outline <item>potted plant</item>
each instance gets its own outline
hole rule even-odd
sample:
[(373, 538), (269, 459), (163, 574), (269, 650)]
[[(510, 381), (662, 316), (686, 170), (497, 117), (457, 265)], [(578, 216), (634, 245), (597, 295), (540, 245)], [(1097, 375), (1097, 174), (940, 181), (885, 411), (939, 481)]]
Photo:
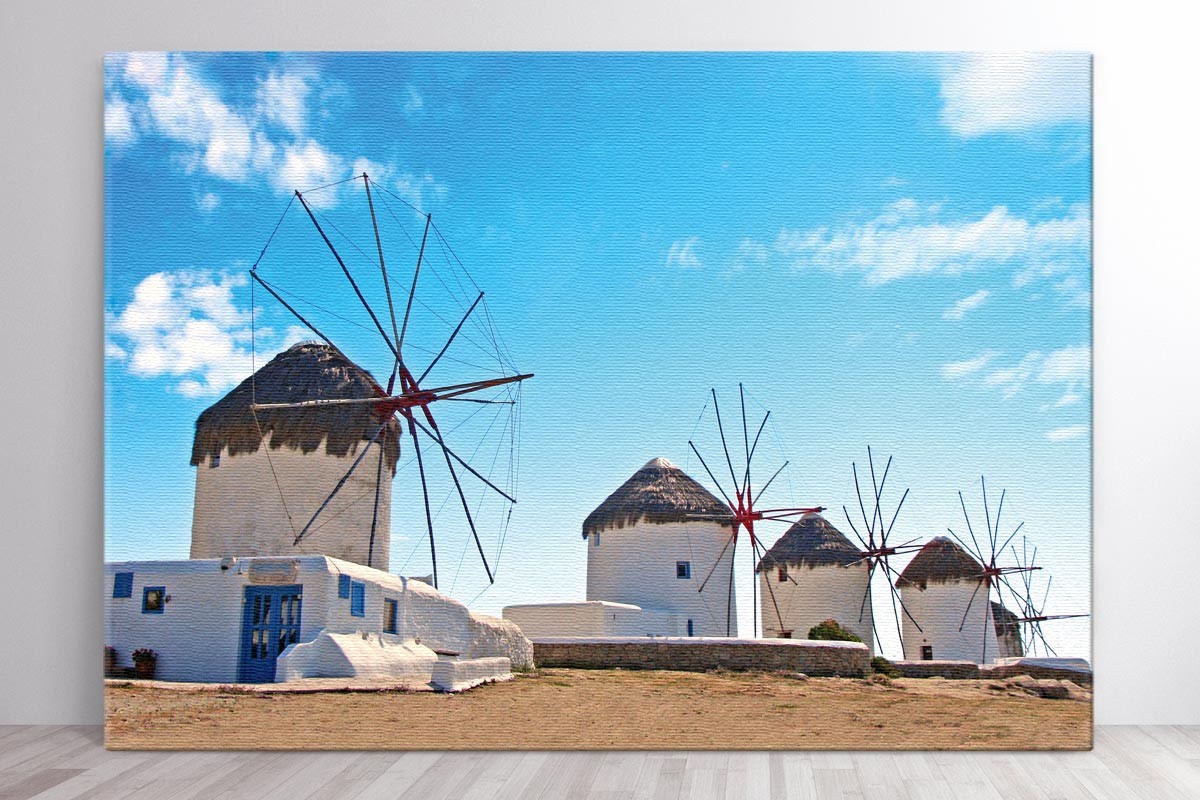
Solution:
[(132, 660), (134, 661), (136, 677), (140, 679), (153, 679), (156, 671), (157, 653), (151, 649), (147, 648), (142, 648), (134, 651), (132, 655)]
[(111, 646), (105, 645), (104, 650), (104, 677), (114, 677), (116, 674), (118, 657), (117, 650)]

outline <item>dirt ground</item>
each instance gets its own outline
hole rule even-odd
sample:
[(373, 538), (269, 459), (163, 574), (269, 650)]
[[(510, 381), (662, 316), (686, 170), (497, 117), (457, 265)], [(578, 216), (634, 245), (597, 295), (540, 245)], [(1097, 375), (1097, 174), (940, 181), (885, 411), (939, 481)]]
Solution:
[(1018, 691), (989, 689), (990, 681), (895, 679), (889, 685), (854, 679), (818, 678), (799, 680), (779, 674), (547, 669), (456, 695), (399, 691), (290, 693), (259, 693), (236, 688), (176, 689), (127, 684), (106, 686), (106, 745), (116, 749), (615, 749), (753, 749), (1090, 749), (1093, 710), (1089, 702), (1037, 698)]

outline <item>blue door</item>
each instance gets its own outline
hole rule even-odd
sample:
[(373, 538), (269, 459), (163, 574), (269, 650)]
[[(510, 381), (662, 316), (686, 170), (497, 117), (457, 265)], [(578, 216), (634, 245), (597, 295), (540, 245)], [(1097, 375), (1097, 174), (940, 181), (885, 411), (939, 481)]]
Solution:
[(274, 682), (277, 658), (288, 645), (298, 641), (301, 619), (302, 586), (298, 585), (280, 586), (246, 586), (245, 591), (239, 660), (238, 681), (247, 683)]

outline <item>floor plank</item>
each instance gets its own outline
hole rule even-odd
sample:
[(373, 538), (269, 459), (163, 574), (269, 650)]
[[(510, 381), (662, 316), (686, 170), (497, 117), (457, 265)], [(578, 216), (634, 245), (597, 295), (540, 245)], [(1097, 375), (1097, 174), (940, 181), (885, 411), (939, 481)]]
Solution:
[(972, 800), (1170, 799), (1200, 797), (1200, 727), (1098, 727), (1092, 752), (570, 752), (142, 752), (105, 752), (99, 729), (67, 726), (0, 726), (0, 800), (188, 800), (234, 798), (241, 800), (310, 800), (400, 798), (484, 800), (488, 798), (586, 798), (613, 800), (828, 798)]

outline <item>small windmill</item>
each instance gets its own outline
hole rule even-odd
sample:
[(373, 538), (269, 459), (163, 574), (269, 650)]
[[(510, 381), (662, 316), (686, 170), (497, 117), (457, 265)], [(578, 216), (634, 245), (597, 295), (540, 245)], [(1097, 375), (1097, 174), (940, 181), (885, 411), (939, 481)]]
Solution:
[[(867, 448), (874, 503), (872, 513), (868, 516), (863, 499), (856, 462), (852, 462), (852, 470), (858, 502), (866, 536), (862, 535), (857, 528), (847, 507), (843, 504), (843, 512), (862, 549), (859, 563), (866, 562), (868, 571), (865, 591), (860, 602), (859, 621), (862, 621), (873, 601), (872, 590), (874, 576), (878, 573), (882, 575), (887, 587), (892, 606), (897, 633), (903, 654), (902, 612), (920, 632), (921, 626), (905, 605), (896, 584), (900, 574), (890, 563), (891, 558), (920, 550), (921, 546), (914, 539), (893, 545), (889, 540), (901, 509), (909, 493), (909, 489), (905, 489), (889, 521), (885, 524), (883, 497), (893, 458), (889, 456), (881, 476), (877, 482), (871, 447)], [(880, 642), (873, 612), (872, 624), (875, 641)]]
[(1024, 526), (1023, 522), (1019, 523), (1002, 543), (1000, 528), (1006, 490), (1002, 490), (994, 521), (990, 514), (985, 478), (981, 476), (982, 502), (985, 517), (987, 537), (981, 547), (972, 525), (962, 492), (958, 493), (964, 518), (971, 541), (971, 545), (948, 527), (949, 534), (982, 565), (982, 572), (973, 578), (978, 582), (968, 602), (959, 626), (961, 632), (965, 626), (977, 597), (982, 592), (980, 605), (983, 617), (981, 663), (987, 663), (987, 652), (988, 628), (991, 623), (991, 600), (1003, 603), (1001, 588), (1005, 589), (1014, 597), (1021, 597), (1007, 577), (1017, 574), (1026, 576), (1042, 568), (1032, 563), (1007, 565), (999, 563), (1005, 551)]
[[(1048, 574), (1044, 591), (1039, 591), (1040, 587), (1036, 587), (1033, 573), (1036, 566), (1038, 551), (1036, 544), (1031, 547), (1027, 538), (1022, 537), (1022, 547), (1019, 553), (1013, 543), (1010, 547), (1015, 562), (1023, 568), (1020, 574), (1021, 582), (1017, 588), (1024, 592), (1015, 596), (1020, 613), (1016, 621), (1021, 628), (1022, 648), (1025, 654), (1036, 656), (1040, 648), (1046, 656), (1058, 656), (1047, 640), (1042, 630), (1042, 623), (1067, 619), (1084, 618), (1091, 615), (1078, 613), (1047, 615), (1045, 611), (1053, 578)], [(1035, 599), (1038, 594), (1042, 595), (1040, 603)]]
[[(755, 489), (752, 476), (752, 464), (760, 439), (772, 412), (766, 411), (752, 441), (749, 436), (744, 386), (739, 383), (739, 395), (743, 433), (743, 446), (744, 466), (737, 475), (725, 435), (715, 387), (710, 391), (721, 443), (731, 480), (729, 492), (717, 478), (692, 439), (688, 444), (729, 508), (733, 521), (730, 537), (722, 548), (720, 554), (697, 590), (703, 593), (726, 551), (732, 548), (729, 566), (726, 618), (726, 636), (733, 635), (731, 622), (735, 556), (740, 533), (745, 529), (756, 561), (766, 555), (766, 549), (756, 534), (755, 524), (762, 521), (794, 523), (802, 514), (824, 512), (824, 507), (795, 507), (757, 508), (756, 504), (788, 465), (788, 460), (783, 462), (760, 488)], [(782, 615), (769, 582), (766, 583), (781, 628)], [(755, 630), (757, 632), (757, 582), (752, 576), (752, 594), (754, 598)]]
[[(445, 408), (461, 403), (515, 407), (520, 399), (515, 387), (533, 375), (519, 372), (497, 336), (482, 292), (429, 215), (374, 181), (365, 173), (304, 192), (296, 190), (249, 273), (255, 284), (263, 288), (302, 325), (340, 355), (342, 350), (293, 305), (299, 303), (377, 335), (390, 354), (382, 374), (390, 374), (385, 387), (375, 383), (367, 396), (259, 403), (255, 397), (249, 406), (257, 426), (260, 415), (305, 414), (333, 406), (365, 406), (371, 408), (378, 425), (352, 463), (300, 529), (293, 528), (295, 546), (318, 527), (317, 522), (394, 420), (402, 424), (411, 438), (421, 486), (434, 587), (439, 583), (438, 560), (428, 474), (431, 468), (423, 458), (422, 439), (441, 453), (490, 587), (495, 581), (493, 564), (488, 561), (476, 522), (479, 504), (474, 514), (459, 474), (464, 470), (509, 504), (504, 531), (515, 499), (515, 477), (499, 484), (469, 461), (480, 443), (465, 456), (450, 447), (445, 436), (455, 428), (442, 429), (432, 407)], [(294, 204), (299, 203), (370, 322), (370, 327), (322, 306), (264, 278), (258, 270)], [(369, 212), (374, 248), (361, 246), (323, 213), (318, 193), (360, 179), (365, 195), (364, 211)], [(400, 316), (394, 303), (376, 199), (417, 251), (411, 284)], [(414, 303), (427, 308), (452, 331), (439, 350), (417, 347), (412, 342)], [(463, 315), (455, 325), (418, 297), (419, 280), (430, 271)], [(486, 377), (427, 388), (426, 379), (436, 367), (451, 361), (492, 373)], [(390, 325), (386, 328), (364, 291), (370, 273), (377, 269), (381, 286)], [(389, 198), (414, 212), (423, 225), (419, 248), (392, 209)], [(456, 342), (474, 344), (492, 364), (481, 368), (447, 353)], [(379, 447), (373, 515), (370, 534), (373, 549), (384, 465), (383, 447)], [(334, 238), (351, 246), (362, 258), (357, 279)], [(432, 354), (418, 376), (412, 368), (414, 348)], [(432, 265), (429, 250), (436, 246), (445, 262), (447, 275), (439, 274)], [(515, 446), (516, 412), (511, 412), (505, 430), (510, 442), (510, 460)], [(477, 393), (496, 388), (502, 393), (480, 398)], [(302, 280), (302, 288), (316, 281), (310, 274)], [(463, 328), (473, 326), (474, 339)], [(498, 558), (503, 533), (493, 558)], [(283, 498), (277, 474), (274, 481)]]

